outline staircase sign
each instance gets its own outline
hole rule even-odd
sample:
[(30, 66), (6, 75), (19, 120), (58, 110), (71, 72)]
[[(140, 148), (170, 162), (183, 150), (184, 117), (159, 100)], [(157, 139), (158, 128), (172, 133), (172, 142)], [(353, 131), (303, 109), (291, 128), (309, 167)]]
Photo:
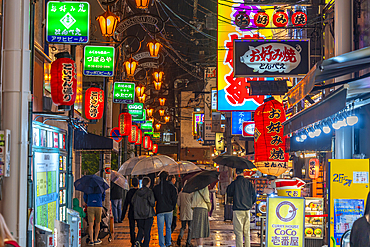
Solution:
[(52, 43), (63, 43), (67, 44), (86, 43), (89, 41), (90, 5), (88, 2), (73, 1), (49, 1), (47, 4), (47, 12), (46, 16), (47, 21), (46, 26), (46, 38), (47, 42)]

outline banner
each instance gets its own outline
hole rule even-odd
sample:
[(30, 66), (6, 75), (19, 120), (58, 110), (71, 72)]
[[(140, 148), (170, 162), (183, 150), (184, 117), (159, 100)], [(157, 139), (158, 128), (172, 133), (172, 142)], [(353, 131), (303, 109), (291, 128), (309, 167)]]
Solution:
[(288, 246), (295, 246), (304, 247), (304, 236), (305, 208), (305, 198), (280, 197), (267, 197), (267, 227), (265, 247)]

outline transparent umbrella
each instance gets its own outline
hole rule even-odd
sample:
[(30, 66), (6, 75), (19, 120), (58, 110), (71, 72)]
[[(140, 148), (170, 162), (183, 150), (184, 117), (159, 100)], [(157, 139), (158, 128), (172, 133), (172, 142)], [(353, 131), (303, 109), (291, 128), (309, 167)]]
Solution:
[(186, 174), (202, 170), (199, 167), (193, 163), (189, 161), (180, 161), (176, 163), (178, 164), (169, 165), (164, 167), (162, 171), (166, 171), (170, 174), (168, 175)]
[(157, 156), (153, 156), (145, 158), (141, 160), (136, 164), (131, 173), (131, 175), (145, 175), (162, 171), (165, 166), (172, 165), (177, 165), (176, 161), (169, 157), (164, 155), (159, 155)]
[[(116, 184), (122, 188), (126, 190), (129, 190), (129, 186), (128, 181), (123, 175), (114, 170), (111, 170), (111, 172), (110, 181)], [(95, 175), (99, 176), (99, 172), (98, 171)]]
[(130, 175), (131, 175), (132, 170), (139, 161), (145, 158), (146, 158), (151, 156), (142, 155), (144, 156), (140, 156), (131, 158), (122, 164), (118, 171), (118, 173), (119, 173), (125, 176)]

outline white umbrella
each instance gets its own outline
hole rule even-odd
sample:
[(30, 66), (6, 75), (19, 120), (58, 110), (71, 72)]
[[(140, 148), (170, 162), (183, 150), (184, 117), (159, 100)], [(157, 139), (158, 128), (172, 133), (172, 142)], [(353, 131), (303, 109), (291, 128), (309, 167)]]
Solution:
[[(122, 188), (126, 190), (129, 190), (129, 186), (128, 181), (123, 175), (114, 170), (111, 170), (111, 172), (110, 181), (116, 184)], [(100, 171), (99, 173), (98, 171), (95, 175), (99, 176)]]
[(121, 165), (121, 166), (118, 171), (121, 174), (125, 176), (127, 175), (131, 175), (132, 170), (139, 161), (145, 158), (150, 157), (150, 156), (143, 155), (143, 156), (134, 157), (129, 159)]
[(170, 175), (185, 174), (198, 171), (202, 170), (198, 167), (198, 166), (193, 163), (189, 161), (180, 161), (175, 165), (176, 164), (165, 166), (162, 171), (167, 171), (169, 174)]
[(133, 169), (131, 173), (131, 175), (144, 175), (152, 173), (159, 172), (166, 166), (170, 165), (177, 164), (176, 161), (169, 157), (164, 155), (159, 155), (157, 156), (153, 156), (145, 158), (139, 161)]

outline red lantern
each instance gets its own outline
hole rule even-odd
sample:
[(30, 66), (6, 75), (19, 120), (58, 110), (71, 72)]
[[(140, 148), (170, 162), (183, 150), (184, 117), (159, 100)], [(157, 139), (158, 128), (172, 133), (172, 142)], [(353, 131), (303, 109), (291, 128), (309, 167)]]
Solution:
[(135, 143), (135, 145), (141, 145), (142, 143), (142, 132), (140, 128), (138, 128), (137, 131), (138, 135), (137, 140)]
[(150, 138), (149, 141), (150, 139), (148, 149), (150, 152), (153, 148), (153, 142)]
[(144, 136), (143, 141), (144, 150), (145, 149), (149, 149), (150, 144), (150, 140), (151, 141), (149, 136)]
[(254, 137), (255, 159), (255, 164), (258, 170), (265, 174), (278, 176), (288, 169), (287, 162), (290, 156), (285, 151), (285, 139), (283, 133), (283, 127), (282, 123), (286, 120), (284, 108), (282, 104), (273, 98), (266, 99), (264, 104), (258, 107), (255, 112), (255, 128)]
[(131, 114), (127, 113), (121, 113), (119, 116), (119, 124), (120, 132), (122, 136), (129, 136), (131, 132), (132, 122), (132, 118)]
[(319, 160), (315, 158), (316, 159), (310, 159), (309, 162), (309, 177), (312, 179), (317, 179), (319, 176), (319, 169), (320, 165)]
[(237, 26), (242, 29), (246, 29), (249, 26), (250, 22), (250, 18), (248, 14), (246, 12), (242, 11), (238, 14), (237, 14), (234, 21)]
[(273, 16), (273, 24), (277, 27), (285, 27), (288, 23), (288, 15), (282, 10), (277, 10)]
[(296, 26), (305, 26), (307, 23), (307, 16), (304, 12), (300, 11), (298, 11), (294, 13), (291, 18), (292, 22), (293, 25)]
[(153, 147), (152, 151), (155, 155), (158, 151), (158, 144), (154, 144)]
[(269, 15), (264, 12), (266, 11), (262, 10), (259, 10), (257, 14), (255, 14), (254, 19), (254, 24), (258, 27), (266, 27), (269, 23)]
[(51, 65), (51, 79), (50, 83), (51, 85), (51, 89), (52, 101), (57, 105), (65, 105), (69, 106), (74, 104), (76, 98), (77, 90), (77, 81), (76, 64), (72, 59), (63, 57), (65, 58), (59, 58), (54, 61)]
[(128, 141), (133, 144), (137, 142), (138, 136), (138, 127), (136, 125), (132, 125), (131, 130), (131, 132), (129, 136), (128, 137)]
[(91, 87), (86, 91), (85, 96), (85, 115), (87, 119), (94, 120), (101, 119), (103, 115), (104, 107), (104, 91), (101, 89), (93, 87)]

